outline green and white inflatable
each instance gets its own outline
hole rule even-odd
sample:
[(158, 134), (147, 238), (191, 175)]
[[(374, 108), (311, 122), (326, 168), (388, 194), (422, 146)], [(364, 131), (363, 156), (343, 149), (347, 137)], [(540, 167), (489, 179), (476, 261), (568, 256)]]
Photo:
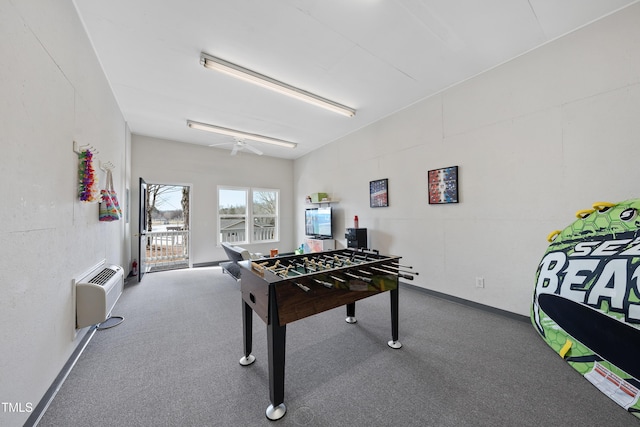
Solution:
[(548, 236), (550, 244), (537, 269), (536, 283), (531, 310), (531, 321), (546, 343), (596, 387), (632, 414), (640, 418), (640, 306), (640, 199), (634, 199), (615, 204), (602, 202), (593, 204), (593, 208), (576, 212), (577, 219), (563, 230), (555, 231)]

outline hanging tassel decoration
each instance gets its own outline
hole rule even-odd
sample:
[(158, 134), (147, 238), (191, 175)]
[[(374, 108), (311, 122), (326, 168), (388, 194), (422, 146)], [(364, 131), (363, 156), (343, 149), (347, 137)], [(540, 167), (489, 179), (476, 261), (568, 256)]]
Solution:
[(79, 179), (79, 197), (82, 202), (93, 203), (99, 202), (99, 193), (97, 187), (97, 179), (93, 165), (93, 153), (89, 150), (84, 150), (79, 155), (79, 169), (78, 173)]

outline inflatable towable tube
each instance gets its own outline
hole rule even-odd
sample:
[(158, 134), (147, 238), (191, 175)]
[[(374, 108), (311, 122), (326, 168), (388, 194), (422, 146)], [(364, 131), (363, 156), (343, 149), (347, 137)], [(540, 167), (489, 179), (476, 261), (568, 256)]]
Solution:
[(548, 237), (550, 244), (538, 267), (531, 311), (531, 322), (545, 342), (596, 387), (632, 414), (640, 418), (640, 302), (640, 199), (633, 199), (616, 204), (602, 202), (594, 203), (593, 208), (578, 211), (574, 222), (564, 229), (552, 232)]

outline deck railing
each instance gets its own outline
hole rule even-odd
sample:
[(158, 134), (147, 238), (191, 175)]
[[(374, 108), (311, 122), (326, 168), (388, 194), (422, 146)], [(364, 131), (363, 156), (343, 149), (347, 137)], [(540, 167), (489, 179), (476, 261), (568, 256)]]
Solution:
[[(168, 266), (174, 264), (184, 264), (189, 262), (189, 246), (188, 242), (189, 230), (171, 230), (169, 231), (152, 231), (146, 233), (147, 246), (146, 249), (146, 262), (150, 267), (157, 266)], [(275, 227), (255, 227), (253, 231), (253, 241), (266, 241), (275, 239)], [(236, 232), (222, 233), (222, 241), (233, 243), (236, 242), (246, 242), (244, 231), (234, 231)]]
[[(255, 227), (253, 230), (253, 242), (268, 241), (275, 240), (275, 227)], [(221, 232), (221, 241), (224, 242), (234, 243), (239, 242), (245, 242), (247, 241), (244, 230), (238, 229), (233, 230), (225, 230)]]
[(147, 239), (146, 262), (151, 265), (156, 264), (169, 264), (188, 263), (189, 259), (188, 230), (179, 230), (177, 231), (154, 231), (146, 233)]

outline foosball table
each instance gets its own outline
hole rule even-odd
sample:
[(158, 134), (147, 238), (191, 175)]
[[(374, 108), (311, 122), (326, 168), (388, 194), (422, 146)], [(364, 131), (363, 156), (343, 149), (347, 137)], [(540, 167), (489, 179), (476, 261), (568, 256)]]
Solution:
[(402, 346), (398, 339), (398, 285), (400, 277), (411, 281), (416, 274), (409, 270), (413, 267), (398, 264), (401, 257), (380, 255), (377, 251), (344, 249), (301, 255), (283, 256), (253, 261), (247, 260), (239, 263), (243, 270), (241, 281), (244, 356), (239, 360), (242, 366), (249, 366), (256, 360), (252, 353), (252, 320), (254, 311), (267, 325), (267, 333), (270, 404), (266, 411), (267, 419), (277, 420), (285, 416), (284, 388), (286, 325), (300, 319), (341, 306), (346, 305), (346, 323), (356, 323), (354, 302), (386, 291), (390, 291), (391, 319), (391, 339), (387, 345), (396, 350)]

